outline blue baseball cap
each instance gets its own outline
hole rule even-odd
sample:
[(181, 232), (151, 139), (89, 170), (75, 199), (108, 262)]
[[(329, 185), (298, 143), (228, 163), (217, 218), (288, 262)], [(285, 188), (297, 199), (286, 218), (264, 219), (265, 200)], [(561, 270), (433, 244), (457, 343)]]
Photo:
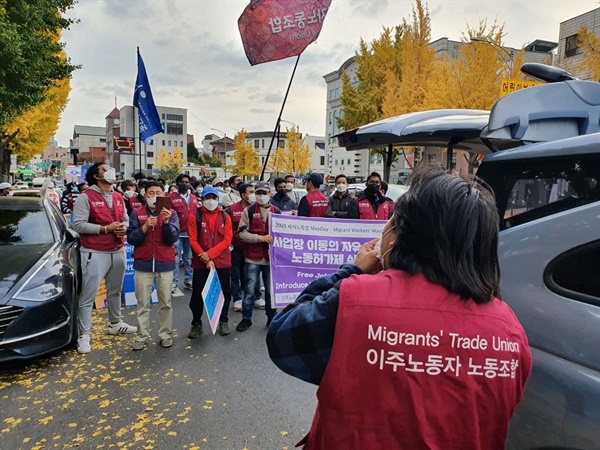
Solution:
[(203, 198), (207, 195), (211, 194), (215, 195), (218, 199), (219, 195), (218, 190), (211, 186), (206, 186), (202, 191), (202, 198)]

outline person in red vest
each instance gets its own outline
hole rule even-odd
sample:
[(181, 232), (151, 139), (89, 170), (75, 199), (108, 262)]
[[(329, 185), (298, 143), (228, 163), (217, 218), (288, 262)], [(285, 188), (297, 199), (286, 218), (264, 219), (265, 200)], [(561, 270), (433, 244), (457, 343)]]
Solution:
[(273, 238), (269, 234), (269, 216), (274, 213), (281, 214), (280, 210), (269, 203), (271, 194), (269, 183), (260, 180), (254, 187), (256, 194), (256, 203), (244, 209), (238, 231), (238, 238), (245, 243), (244, 249), (245, 261), (245, 272), (246, 288), (244, 294), (242, 313), (242, 319), (235, 329), (240, 332), (246, 331), (252, 324), (252, 309), (254, 305), (256, 288), (260, 283), (259, 277), (262, 276), (262, 280), (265, 291), (265, 310), (267, 318), (267, 327), (277, 311), (271, 307), (270, 276), (270, 254), (269, 245), (273, 243)]
[(314, 217), (326, 217), (327, 210), (329, 205), (329, 200), (319, 189), (323, 181), (323, 177), (317, 173), (310, 173), (305, 179), (305, 186), (308, 193), (299, 202), (297, 216)]
[(228, 313), (231, 297), (231, 257), (229, 248), (232, 242), (233, 235), (231, 218), (219, 206), (219, 194), (216, 188), (208, 186), (203, 189), (202, 196), (202, 206), (189, 216), (189, 230), (190, 244), (192, 249), (193, 287), (189, 305), (193, 315), (192, 326), (188, 336), (189, 340), (197, 338), (203, 333), (202, 318), (204, 308), (202, 294), (205, 285), (211, 270), (215, 268), (224, 297), (224, 304), (219, 318), (218, 333), (222, 336), (229, 335)]
[(179, 230), (179, 223), (177, 214), (172, 210), (163, 207), (159, 212), (156, 207), (157, 198), (164, 196), (164, 189), (162, 184), (153, 180), (145, 185), (145, 205), (139, 207), (132, 212), (127, 233), (127, 242), (134, 246), (133, 256), (134, 260), (133, 267), (135, 271), (135, 294), (137, 301), (137, 308), (136, 312), (138, 328), (137, 335), (132, 345), (132, 350), (141, 350), (145, 348), (150, 339), (150, 299), (155, 282), (159, 306), (159, 326), (158, 333), (161, 347), (168, 348), (173, 345), (172, 334), (173, 327), (172, 322), (171, 289), (175, 258), (174, 243), (178, 240)]
[(111, 335), (136, 333), (137, 328), (129, 325), (121, 320), (121, 301), (122, 287), (126, 266), (126, 258), (124, 246), (124, 237), (129, 223), (122, 195), (112, 189), (116, 179), (115, 169), (104, 163), (96, 163), (89, 168), (85, 176), (89, 188), (78, 197), (75, 203), (73, 227), (80, 235), (80, 254), (82, 273), (82, 284), (78, 312), (79, 336), (77, 344), (77, 351), (83, 354), (91, 352), (90, 335), (92, 312), (97, 293), (102, 279), (106, 281), (106, 301), (110, 323), (106, 332)]
[[(245, 268), (244, 243), (237, 236), (240, 223), (244, 209), (256, 202), (256, 196), (254, 190), (254, 186), (248, 183), (243, 183), (239, 182), (236, 187), (241, 197), (241, 201), (232, 204), (225, 209), (225, 212), (231, 217), (233, 233), (231, 256), (231, 293), (233, 301), (233, 310), (238, 312), (242, 311), (242, 295), (246, 285), (244, 272)], [(255, 287), (255, 301), (254, 306), (261, 309), (265, 309), (265, 301), (261, 298), (260, 283), (257, 283)]]
[(366, 183), (366, 189), (360, 192), (356, 195), (354, 203), (350, 205), (348, 212), (348, 218), (366, 220), (383, 220), (387, 221), (392, 215), (393, 211), (393, 203), (388, 201), (387, 197), (381, 192), (382, 180), (380, 174), (376, 172), (372, 172), (368, 177)]
[(386, 224), (380, 239), (362, 245), (353, 263), (342, 265), (337, 272), (313, 281), (293, 303), (276, 316), (268, 331), (267, 343), (271, 359), (284, 372), (319, 386), (317, 408), (309, 434), (299, 443), (305, 450), (326, 449), (504, 449), (510, 419), (522, 397), (532, 362), (526, 334), (510, 307), (498, 298), (500, 272), (497, 252), (499, 223), (493, 192), (483, 183), (434, 169), (413, 174), (410, 190), (396, 202), (393, 216)]
[(180, 235), (178, 241), (175, 246), (176, 252), (176, 263), (173, 275), (173, 283), (172, 292), (174, 293), (177, 289), (179, 281), (179, 273), (180, 259), (183, 259), (184, 267), (184, 287), (187, 289), (192, 289), (192, 282), (193, 272), (191, 264), (192, 255), (188, 232), (188, 219), (190, 215), (194, 213), (198, 207), (198, 201), (196, 196), (191, 193), (190, 177), (186, 174), (179, 174), (175, 180), (179, 191), (168, 194), (171, 199), (172, 207), (178, 214), (180, 226)]
[(144, 197), (139, 195), (137, 191), (137, 188), (133, 181), (129, 180), (124, 180), (121, 184), (121, 190), (123, 191), (123, 195), (128, 214), (129, 216), (135, 210), (143, 206), (144, 204)]

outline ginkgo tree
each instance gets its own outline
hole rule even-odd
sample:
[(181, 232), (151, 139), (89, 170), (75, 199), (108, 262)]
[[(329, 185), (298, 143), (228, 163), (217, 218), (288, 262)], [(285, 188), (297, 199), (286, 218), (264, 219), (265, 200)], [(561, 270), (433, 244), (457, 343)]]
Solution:
[(582, 27), (578, 33), (578, 44), (583, 54), (582, 61), (578, 69), (582, 71), (589, 71), (591, 79), (595, 81), (600, 81), (600, 38), (586, 27)]
[(230, 169), (235, 173), (242, 177), (246, 180), (249, 177), (253, 177), (259, 175), (262, 169), (259, 163), (258, 150), (251, 144), (246, 142), (248, 132), (243, 129), (235, 135), (234, 152), (232, 156), (235, 163)]
[(43, 102), (24, 111), (20, 116), (7, 127), (7, 133), (15, 136), (11, 144), (11, 153), (16, 155), (20, 163), (28, 161), (36, 155), (44, 148), (55, 133), (58, 128), (60, 117), (66, 107), (70, 90), (70, 79), (66, 78), (54, 82), (48, 90), (47, 97)]
[(16, 122), (20, 115), (48, 99), (52, 89), (60, 80), (69, 79), (73, 71), (78, 68), (64, 56), (63, 47), (59, 40), (61, 31), (68, 28), (76, 20), (67, 18), (64, 14), (76, 4), (75, 0), (47, 0), (43, 2), (34, 2), (23, 0), (0, 1), (0, 159), (0, 177), (6, 177), (9, 171), (10, 159), (14, 141), (21, 130), (17, 128), (9, 132), (8, 127)]
[(182, 151), (177, 146), (172, 152), (168, 152), (163, 148), (160, 150), (155, 167), (158, 169), (159, 176), (164, 179), (169, 183), (173, 183), (182, 170), (182, 168), (185, 162)]
[(304, 174), (310, 169), (312, 153), (309, 146), (299, 132), (294, 128), (286, 128), (286, 143), (284, 148), (278, 148), (270, 166), (273, 172), (289, 174)]

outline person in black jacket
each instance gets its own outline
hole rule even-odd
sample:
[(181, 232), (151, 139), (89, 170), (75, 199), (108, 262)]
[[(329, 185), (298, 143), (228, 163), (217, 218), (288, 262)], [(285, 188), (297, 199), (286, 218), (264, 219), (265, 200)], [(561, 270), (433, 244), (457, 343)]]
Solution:
[(276, 178), (274, 181), (275, 191), (276, 189), (276, 194), (271, 197), (271, 204), (280, 209), (284, 213), (293, 214), (297, 207), (296, 203), (288, 194), (286, 190), (286, 181), (282, 178)]
[(348, 181), (346, 176), (342, 174), (335, 177), (335, 192), (331, 195), (328, 209), (326, 215), (329, 218), (348, 218), (348, 212), (351, 206), (354, 202), (354, 196), (348, 192)]

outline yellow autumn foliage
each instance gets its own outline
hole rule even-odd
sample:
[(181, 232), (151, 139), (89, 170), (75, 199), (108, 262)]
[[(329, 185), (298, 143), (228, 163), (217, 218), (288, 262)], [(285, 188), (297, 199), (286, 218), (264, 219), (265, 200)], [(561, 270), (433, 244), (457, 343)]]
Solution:
[(168, 183), (172, 183), (180, 173), (185, 162), (182, 151), (177, 147), (171, 152), (167, 152), (163, 147), (161, 149), (156, 161), (157, 161), (155, 166), (159, 172), (159, 177), (165, 179)]
[(246, 143), (248, 133), (243, 129), (235, 135), (234, 152), (232, 156), (234, 163), (232, 171), (245, 179), (248, 177), (253, 177), (259, 175), (262, 169), (259, 163), (258, 152), (252, 144)]
[(304, 174), (310, 169), (312, 153), (304, 138), (302, 138), (300, 133), (294, 128), (286, 128), (286, 143), (285, 148), (278, 148), (270, 166), (273, 172), (289, 174)]

